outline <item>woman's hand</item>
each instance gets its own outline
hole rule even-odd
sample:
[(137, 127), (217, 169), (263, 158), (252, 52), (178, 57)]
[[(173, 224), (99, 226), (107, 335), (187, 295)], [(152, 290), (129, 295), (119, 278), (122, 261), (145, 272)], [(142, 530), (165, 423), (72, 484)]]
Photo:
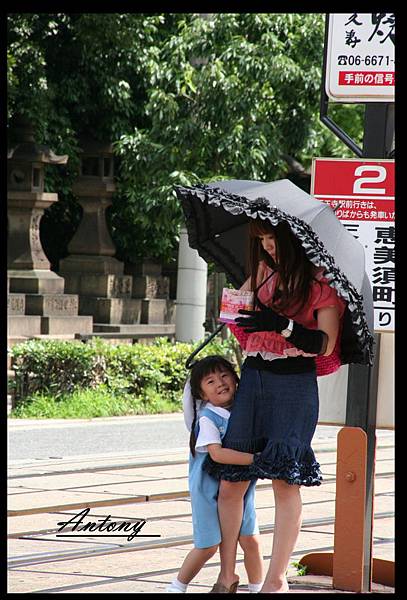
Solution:
[(235, 319), (235, 323), (247, 333), (251, 333), (259, 331), (275, 331), (279, 333), (286, 328), (289, 322), (288, 318), (280, 315), (270, 308), (266, 308), (258, 311), (250, 311), (242, 309), (238, 310), (239, 314), (248, 315), (247, 317), (239, 317)]

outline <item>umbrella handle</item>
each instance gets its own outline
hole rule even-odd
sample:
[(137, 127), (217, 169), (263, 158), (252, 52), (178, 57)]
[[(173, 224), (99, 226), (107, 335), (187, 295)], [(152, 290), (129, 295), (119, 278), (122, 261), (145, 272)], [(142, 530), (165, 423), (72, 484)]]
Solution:
[(187, 369), (191, 369), (194, 363), (191, 363), (192, 359), (214, 338), (222, 329), (224, 327), (225, 323), (220, 324), (217, 329), (196, 349), (188, 358), (185, 365)]

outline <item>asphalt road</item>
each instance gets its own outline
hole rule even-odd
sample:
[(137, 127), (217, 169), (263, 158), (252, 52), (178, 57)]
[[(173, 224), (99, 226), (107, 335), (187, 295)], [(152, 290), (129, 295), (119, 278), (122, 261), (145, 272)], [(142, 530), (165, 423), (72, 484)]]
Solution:
[(88, 455), (137, 454), (154, 450), (187, 448), (189, 439), (189, 435), (184, 425), (183, 415), (163, 415), (128, 417), (120, 417), (104, 419), (80, 420), (43, 420), (43, 421), (8, 419), (8, 452), (9, 462), (26, 459), (63, 458), (74, 456)]
[[(32, 420), (8, 419), (8, 458), (9, 462), (33, 459), (62, 458), (86, 455), (98, 455), (143, 454), (167, 449), (173, 451), (181, 448), (188, 449), (189, 435), (185, 427), (182, 414), (167, 414), (163, 415), (108, 418), (87, 420)], [(331, 439), (335, 441), (340, 427), (318, 425), (313, 442)], [(392, 435), (389, 431), (379, 430), (378, 435)]]

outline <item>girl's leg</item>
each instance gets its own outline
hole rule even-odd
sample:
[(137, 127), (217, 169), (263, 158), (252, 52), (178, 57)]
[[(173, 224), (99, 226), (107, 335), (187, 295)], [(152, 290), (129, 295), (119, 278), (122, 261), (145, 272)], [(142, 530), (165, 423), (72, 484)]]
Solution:
[(300, 531), (302, 515), (302, 504), (299, 485), (291, 485), (282, 480), (273, 480), (273, 488), (275, 499), (275, 520), (271, 560), (261, 592), (265, 593), (276, 592), (288, 592), (288, 586), (286, 575), (290, 558), (294, 548)]
[(260, 534), (254, 535), (241, 535), (238, 541), (244, 553), (244, 563), (249, 582), (253, 584), (260, 583), (263, 581), (263, 559), (261, 551)]
[(188, 584), (197, 574), (205, 564), (216, 552), (218, 548), (218, 544), (207, 548), (195, 548), (189, 552), (184, 561), (178, 574), (177, 578), (181, 583)]
[(221, 570), (217, 581), (229, 588), (236, 581), (237, 577), (235, 570), (237, 543), (242, 522), (243, 512), (243, 498), (251, 481), (232, 482), (221, 479), (219, 488), (218, 505), (218, 512), (221, 530), (222, 540), (220, 547)]

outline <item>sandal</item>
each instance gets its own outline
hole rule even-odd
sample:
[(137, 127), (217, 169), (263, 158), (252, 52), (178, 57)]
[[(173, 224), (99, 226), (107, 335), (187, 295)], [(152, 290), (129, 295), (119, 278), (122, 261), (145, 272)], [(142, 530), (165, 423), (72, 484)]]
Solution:
[(218, 582), (215, 583), (213, 587), (210, 591), (209, 593), (236, 593), (239, 582), (239, 580), (236, 580), (229, 588)]

